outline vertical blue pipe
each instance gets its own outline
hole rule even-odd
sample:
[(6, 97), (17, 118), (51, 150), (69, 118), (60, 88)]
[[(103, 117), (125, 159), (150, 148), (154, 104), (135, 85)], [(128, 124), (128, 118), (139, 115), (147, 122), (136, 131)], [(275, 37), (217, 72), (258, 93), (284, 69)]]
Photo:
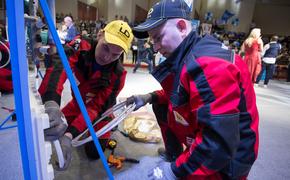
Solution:
[(29, 101), (28, 80), (28, 65), (26, 57), (24, 22), (24, 7), (23, 0), (10, 0), (6, 1), (7, 5), (8, 31), (10, 46), (11, 57), (12, 71), (13, 84), (15, 103), (18, 126), (18, 132), (20, 147), (22, 161), (23, 175), (26, 180), (37, 180), (37, 171), (36, 166), (35, 155), (33, 147), (33, 136), (31, 118), (30, 105)]
[(68, 61), (63, 48), (62, 46), (51, 17), (47, 4), (44, 0), (39, 0), (41, 6), (47, 22), (50, 31), (55, 43), (66, 73), (71, 84), (72, 89), (79, 106), (89, 130), (99, 154), (105, 169), (109, 178), (109, 179), (113, 179), (112, 175), (101, 147), (99, 143), (98, 138), (96, 137), (94, 129), (91, 123), (90, 118), (87, 112), (86, 108), (82, 99), (76, 83), (71, 69), (70, 68)]

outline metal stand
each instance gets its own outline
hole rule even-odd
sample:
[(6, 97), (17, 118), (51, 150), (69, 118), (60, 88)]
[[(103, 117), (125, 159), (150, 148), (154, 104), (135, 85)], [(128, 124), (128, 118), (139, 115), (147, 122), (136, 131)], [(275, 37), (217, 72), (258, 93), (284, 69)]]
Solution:
[[(24, 6), (23, 1), (15, 0), (8, 0), (7, 5), (8, 28), (11, 53), (11, 58), (13, 81), (16, 115), (17, 113), (18, 131), (19, 139), (22, 161), (23, 173), (25, 180), (38, 180), (37, 173), (35, 151), (34, 147), (33, 128), (32, 130), (33, 125), (31, 119), (31, 110), (29, 101), (28, 82), (28, 69), (25, 49), (25, 44), (24, 17), (23, 19)], [(61, 44), (52, 19), (46, 0), (39, 0), (42, 9), (46, 19), (48, 26), (61, 58), (63, 65), (71, 84), (74, 93), (89, 130), (90, 133), (98, 151), (103, 164), (109, 178), (110, 179), (114, 179), (108, 165), (105, 157), (94, 130), (77, 86), (75, 81), (66, 56), (63, 48)]]
[(10, 115), (8, 115), (4, 121), (0, 124), (0, 130), (4, 130), (9, 129), (16, 127), (18, 126), (16, 125), (15, 125), (3, 127), (6, 123), (7, 122), (11, 119), (13, 118), (11, 117), (15, 114), (14, 110)]
[(33, 133), (31, 119), (31, 114), (29, 101), (28, 82), (28, 69), (26, 57), (25, 47), (25, 43), (24, 18), (22, 18), (24, 13), (24, 6), (23, 1), (15, 0), (6, 1), (7, 5), (8, 28), (8, 32), (10, 45), (12, 72), (14, 92), (16, 115), (17, 113), (18, 133), (22, 161), (23, 175), (26, 180), (37, 180), (37, 171), (35, 157), (35, 153), (34, 149), (32, 145), (34, 144), (33, 137)]

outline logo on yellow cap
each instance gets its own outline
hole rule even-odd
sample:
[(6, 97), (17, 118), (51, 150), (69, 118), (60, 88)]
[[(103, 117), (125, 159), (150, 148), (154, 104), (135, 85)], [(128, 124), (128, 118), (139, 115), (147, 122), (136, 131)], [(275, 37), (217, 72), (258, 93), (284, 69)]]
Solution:
[(130, 38), (130, 34), (128, 30), (126, 29), (123, 30), (123, 27), (120, 27), (119, 32), (123, 34), (128, 38)]

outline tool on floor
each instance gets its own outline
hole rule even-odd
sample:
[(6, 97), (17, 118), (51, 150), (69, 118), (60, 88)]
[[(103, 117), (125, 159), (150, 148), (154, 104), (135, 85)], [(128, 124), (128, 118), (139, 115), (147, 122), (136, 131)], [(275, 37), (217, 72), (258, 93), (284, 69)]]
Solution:
[(107, 146), (111, 151), (111, 153), (108, 158), (107, 161), (108, 162), (110, 167), (116, 167), (117, 170), (118, 168), (118, 170), (122, 168), (123, 164), (123, 162), (138, 163), (139, 163), (139, 160), (134, 159), (130, 158), (127, 158), (123, 156), (116, 156), (114, 155), (114, 151), (117, 145), (117, 141), (113, 139), (110, 139), (108, 142)]
[(5, 110), (6, 110), (11, 113), (12, 112), (15, 110), (7, 107), (3, 106), (1, 108)]
[(8, 116), (12, 115), (11, 116), (12, 121), (16, 121), (16, 115), (15, 110), (4, 106), (1, 106), (1, 109), (7, 110), (9, 113), (12, 113)]
[[(98, 123), (103, 120), (109, 116), (113, 115), (114, 119), (112, 120), (106, 125), (95, 133), (97, 137), (99, 137), (111, 130), (126, 118), (134, 109), (136, 105), (134, 104), (126, 105), (126, 101), (125, 101), (118, 104), (117, 104), (103, 113), (101, 117), (93, 124), (93, 127)], [(88, 133), (87, 134), (88, 130), (87, 128), (85, 131), (78, 136), (72, 140), (72, 146), (77, 147), (93, 140), (91, 136), (87, 137), (85, 137)]]

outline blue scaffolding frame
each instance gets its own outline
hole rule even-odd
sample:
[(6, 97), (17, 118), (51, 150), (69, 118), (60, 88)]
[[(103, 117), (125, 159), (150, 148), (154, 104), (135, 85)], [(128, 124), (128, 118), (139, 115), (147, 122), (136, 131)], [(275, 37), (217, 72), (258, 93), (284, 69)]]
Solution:
[(10, 129), (16, 127), (17, 127), (17, 125), (13, 125), (4, 127), (5, 124), (11, 119), (13, 119), (13, 115), (15, 114), (14, 110), (12, 113), (8, 115), (5, 119), (0, 125), (0, 131), (3, 130)]
[(24, 6), (23, 1), (15, 0), (6, 1), (7, 7), (8, 27), (9, 25), (8, 32), (10, 45), (12, 72), (13, 83), (14, 91), (15, 107), (17, 116), (18, 128), (18, 133), (22, 163), (23, 175), (26, 180), (37, 180), (37, 173), (35, 157), (35, 153), (33, 147), (33, 134), (32, 130), (30, 106), (29, 100), (28, 81), (28, 67), (26, 57), (25, 39), (24, 22)]
[[(28, 80), (28, 67), (26, 58), (25, 45), (24, 20), (23, 13), (24, 15), (24, 6), (23, 1), (15, 0), (7, 0), (8, 31), (10, 44), (11, 58), (14, 93), (16, 114), (17, 114), (18, 130), (21, 155), (22, 159), (23, 175), (26, 180), (37, 180), (37, 173), (34, 149), (33, 148), (33, 137), (32, 130), (30, 105), (29, 101)], [(103, 152), (97, 137), (96, 136), (85, 106), (75, 81), (66, 56), (55, 28), (46, 0), (39, 0), (42, 9), (46, 19), (48, 26), (57, 48), (72, 88), (84, 118), (99, 154), (109, 179), (114, 179), (110, 170)]]

